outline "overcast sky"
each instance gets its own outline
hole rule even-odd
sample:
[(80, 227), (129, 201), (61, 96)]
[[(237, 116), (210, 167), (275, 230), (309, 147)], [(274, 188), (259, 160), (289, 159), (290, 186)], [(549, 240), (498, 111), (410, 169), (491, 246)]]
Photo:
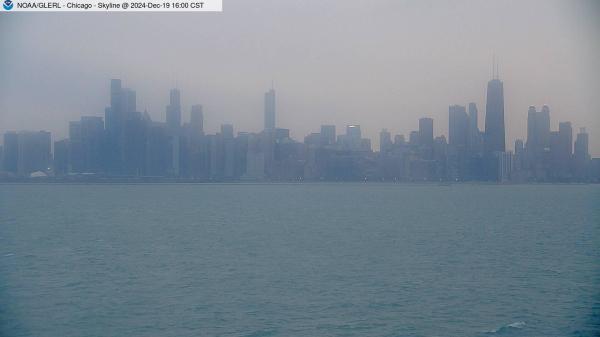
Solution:
[(486, 84), (492, 75), (492, 56), (496, 55), (500, 63), (500, 78), (504, 81), (507, 147), (513, 149), (514, 138), (526, 138), (526, 116), (528, 105), (550, 105), (552, 129), (557, 129), (559, 121), (572, 121), (576, 133), (580, 127), (586, 127), (590, 136), (590, 152), (600, 155), (600, 1), (517, 1), (285, 0), (223, 0), (223, 13), (0, 13), (0, 130), (43, 129), (51, 131), (55, 140), (66, 137), (68, 121), (87, 115), (103, 116), (109, 97), (109, 78), (122, 78), (124, 86), (137, 90), (138, 110), (147, 109), (154, 120), (164, 120), (169, 88), (177, 85), (181, 89), (185, 120), (189, 119), (189, 105), (204, 104), (206, 130), (213, 133), (223, 123), (233, 123), (236, 131), (260, 131), (263, 120), (263, 94), (273, 82), (278, 95), (277, 126), (290, 128), (293, 137), (301, 141), (307, 133), (318, 132), (320, 124), (336, 124), (340, 131), (348, 124), (361, 124), (364, 134), (378, 144), (378, 132), (385, 127), (395, 134), (407, 134), (418, 127), (418, 117), (433, 117), (435, 135), (447, 134), (448, 105), (476, 102), (480, 112), (480, 127), (483, 128)]

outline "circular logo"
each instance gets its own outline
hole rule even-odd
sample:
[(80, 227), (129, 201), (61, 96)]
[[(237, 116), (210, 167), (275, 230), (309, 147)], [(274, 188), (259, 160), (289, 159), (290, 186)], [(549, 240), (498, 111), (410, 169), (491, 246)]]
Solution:
[(6, 10), (11, 10), (13, 8), (14, 4), (12, 0), (4, 0), (3, 4), (3, 8)]

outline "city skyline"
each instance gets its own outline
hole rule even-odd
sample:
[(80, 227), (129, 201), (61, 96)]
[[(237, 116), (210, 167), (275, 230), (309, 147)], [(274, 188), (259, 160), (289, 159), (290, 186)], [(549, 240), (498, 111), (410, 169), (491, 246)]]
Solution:
[[(154, 119), (159, 119), (163, 118), (168, 123), (169, 118), (176, 118), (171, 123), (178, 121), (187, 120), (191, 119), (191, 108), (196, 105), (201, 106), (203, 117), (205, 109), (204, 104), (184, 95), (184, 100), (180, 97), (183, 90), (179, 86), (169, 89), (168, 95), (164, 95), (166, 104), (171, 105), (175, 100), (178, 104), (175, 108), (176, 112), (161, 113), (161, 108), (144, 106), (143, 110), (147, 112)], [(458, 105), (462, 104), (467, 105), (474, 104), (483, 108), (479, 114), (480, 118), (476, 122), (478, 127), (483, 130), (486, 125), (486, 109), (487, 102), (486, 98), (490, 83), (492, 83), (496, 80), (500, 81), (502, 87), (503, 81), (493, 72), (494, 78), (488, 82), (488, 88), (484, 94), (483, 99), (479, 98), (457, 103)], [(246, 132), (260, 132), (266, 126), (267, 118), (264, 113), (264, 106), (269, 102), (276, 98), (270, 96), (276, 94), (273, 86), (264, 93), (263, 107), (258, 111), (253, 111), (253, 115), (261, 114), (264, 121), (257, 127), (242, 130)], [(438, 119), (437, 127), (433, 129), (433, 136), (449, 136), (449, 129), (446, 127), (449, 121), (447, 115), (445, 115), (445, 121), (443, 117)], [(238, 125), (232, 120), (228, 120), (221, 122), (217, 121), (221, 117), (209, 111), (207, 116), (216, 117), (217, 120), (209, 120), (208, 124), (212, 126), (205, 129), (211, 132), (218, 132), (222, 124), (231, 124)], [(396, 132), (396, 134), (401, 134), (407, 137), (414, 128), (413, 126), (403, 125), (395, 125), (388, 123), (383, 128), (391, 130), (406, 130)], [(349, 121), (345, 123), (338, 121), (331, 121), (321, 125), (331, 124), (340, 129), (353, 124), (363, 125), (368, 121), (368, 117), (357, 120)], [(505, 130), (505, 149), (512, 149), (510, 145), (520, 139), (526, 139), (526, 132), (522, 135), (518, 135), (512, 134), (512, 139), (509, 139), (506, 135), (510, 127)], [(366, 133), (373, 142), (374, 147), (379, 148), (380, 146), (377, 135), (382, 128), (377, 129), (369, 129)], [(68, 137), (68, 128), (64, 128), (64, 130), (43, 129), (54, 134), (55, 140)], [(550, 106), (544, 103), (542, 104), (532, 104), (522, 109), (525, 113), (520, 113), (522, 121), (527, 123), (527, 111), (533, 106)], [(293, 126), (286, 125), (281, 127), (286, 127), (290, 129), (290, 134), (294, 137), (300, 139), (310, 133), (310, 131), (304, 135), (300, 134)], [(558, 129), (560, 123), (570, 121), (568, 120), (558, 120), (555, 118), (550, 120), (550, 128)], [(600, 150), (590, 146), (590, 154), (595, 157), (600, 155)], [(419, 128), (418, 120), (421, 118), (437, 119), (430, 116), (440, 112), (422, 116), (413, 123)], [(88, 116), (104, 117), (104, 108), (102, 112), (95, 113)], [(134, 99), (143, 98), (145, 95), (139, 95), (137, 91), (133, 91)], [(1, 132), (13, 131), (16, 129), (2, 128)], [(274, 120), (283, 117), (280, 115), (273, 117), (273, 126), (276, 122)], [(573, 125), (578, 128), (583, 127), (589, 130), (589, 127), (582, 125)], [(33, 128), (23, 128), (18, 130), (30, 131), (34, 129)], [(502, 99), (504, 99), (502, 89), (500, 88)], [(505, 120), (504, 111), (502, 111), (502, 116)], [(596, 139), (592, 138), (593, 145)], [(444, 122), (439, 124), (439, 119)], [(188, 103), (182, 104), (182, 100)], [(511, 115), (517, 114), (512, 111)], [(170, 114), (174, 116), (169, 117)]]
[(393, 134), (383, 127), (379, 134), (379, 151), (374, 151), (371, 139), (363, 134), (360, 124), (346, 124), (344, 133), (337, 133), (335, 125), (321, 125), (320, 132), (312, 132), (299, 141), (292, 137), (289, 129), (277, 126), (276, 91), (272, 86), (264, 95), (263, 130), (259, 132), (235, 131), (233, 123), (221, 124), (220, 131), (210, 134), (204, 131), (204, 110), (201, 104), (191, 104), (189, 121), (182, 120), (181, 91), (177, 88), (169, 89), (169, 101), (165, 108), (165, 119), (157, 120), (138, 108), (136, 90), (123, 86), (121, 79), (111, 79), (109, 101), (104, 116), (81, 116), (79, 120), (69, 122), (69, 138), (53, 141), (49, 131), (5, 131), (1, 148), (2, 173), (6, 178), (44, 176), (66, 177), (75, 174), (93, 174), (99, 177), (122, 177), (177, 178), (205, 181), (267, 180), (275, 181), (310, 180), (474, 181), (522, 182), (592, 182), (600, 180), (600, 158), (591, 158), (589, 150), (589, 135), (583, 127), (575, 135), (571, 121), (560, 121), (558, 130), (552, 130), (550, 108), (544, 104), (539, 112), (535, 106), (530, 106), (527, 113), (527, 137), (516, 139), (511, 150), (505, 143), (504, 85), (496, 72), (487, 85), (484, 129), (480, 129), (477, 103), (471, 102), (466, 105), (453, 104), (448, 107), (448, 135), (435, 136), (435, 120), (427, 117), (418, 118), (419, 127), (408, 134)]
[[(65, 122), (81, 116), (103, 116), (108, 89), (105, 84), (106, 78), (121, 78), (137, 90), (140, 109), (146, 108), (154, 120), (163, 118), (169, 90), (178, 86), (182, 91), (182, 105), (187, 107), (201, 101), (206, 117), (205, 130), (216, 132), (222, 124), (235, 122), (237, 128), (252, 131), (262, 131), (263, 94), (273, 81), (278, 93), (278, 126), (291, 128), (292, 136), (298, 140), (322, 124), (335, 124), (340, 129), (346, 124), (361, 124), (363, 133), (377, 144), (379, 131), (383, 125), (393, 134), (406, 134), (417, 128), (419, 117), (436, 119), (435, 135), (447, 133), (447, 105), (475, 102), (481, 112), (479, 127), (484, 128), (485, 86), (491, 77), (494, 54), (498, 62), (500, 78), (505, 82), (506, 146), (526, 134), (527, 106), (548, 104), (552, 111), (551, 129), (558, 129), (558, 121), (570, 120), (575, 127), (584, 125), (590, 130), (600, 130), (598, 83), (600, 48), (597, 38), (599, 9), (597, 1), (580, 1), (570, 4), (559, 1), (488, 1), (444, 3), (383, 1), (331, 3), (316, 10), (309, 4), (260, 0), (251, 3), (231, 0), (223, 13), (194, 16), (183, 14), (175, 18), (168, 15), (128, 16), (88, 13), (85, 18), (58, 13), (53, 18), (18, 15), (5, 16), (0, 24), (6, 36), (0, 43), (7, 61), (1, 65), (0, 131), (46, 128), (59, 137), (69, 134)], [(599, 156), (600, 139), (591, 136), (590, 148), (594, 156)], [(187, 119), (190, 111), (182, 110), (182, 118)], [(64, 36), (54, 41), (50, 36)]]
[[(188, 97), (184, 101), (190, 102), (185, 105), (181, 103), (183, 90), (178, 86), (169, 90), (166, 100), (166, 108), (163, 113), (158, 113), (162, 109), (155, 107), (149, 110), (147, 106), (141, 109), (136, 108), (141, 105), (137, 102), (139, 96), (138, 91), (128, 88), (123, 88), (124, 92), (132, 97), (132, 111), (137, 111), (148, 113), (153, 120), (162, 120), (168, 125), (178, 124), (182, 126), (185, 121), (193, 119), (194, 109), (202, 118), (202, 129), (211, 133), (217, 133), (223, 124), (231, 124), (237, 127), (237, 131), (248, 132), (259, 132), (266, 129), (277, 127), (289, 128), (292, 138), (301, 139), (315, 130), (322, 125), (334, 125), (340, 130), (350, 125), (362, 125), (361, 121), (345, 122), (333, 121), (329, 123), (317, 125), (309, 132), (303, 135), (295, 132), (293, 127), (277, 125), (276, 119), (280, 118), (279, 112), (275, 115), (275, 105), (280, 103), (275, 103), (275, 89), (273, 85), (264, 92), (263, 105), (261, 111), (263, 121), (262, 128), (245, 129), (241, 128), (233, 121), (227, 121), (209, 129), (204, 127), (206, 123), (204, 105), (200, 102)], [(446, 127), (450, 121), (448, 116), (442, 123), (437, 119), (425, 115), (415, 120), (416, 128), (407, 126), (399, 127), (389, 123), (376, 130), (369, 130), (367, 138), (371, 139), (374, 148), (380, 148), (380, 141), (377, 136), (369, 137), (374, 133), (378, 134), (382, 129), (395, 130), (401, 129), (407, 131), (393, 133), (408, 137), (411, 131), (420, 128), (420, 119), (438, 120), (432, 131), (432, 137), (445, 136), (450, 139), (450, 129)], [(478, 100), (448, 104), (451, 109), (455, 106), (465, 108), (465, 117), (467, 113), (467, 105), (469, 109), (469, 115), (475, 110), (475, 120), (468, 123), (475, 123), (480, 130), (486, 130), (487, 116), (488, 104), (487, 92), (483, 100), (483, 104), (477, 103)], [(499, 94), (493, 93), (500, 96), (497, 100), (501, 101), (501, 116), (496, 117), (496, 122), (501, 121), (504, 125), (504, 107), (503, 82), (496, 73), (493, 73), (494, 78), (488, 81), (488, 92), (491, 84), (492, 90), (500, 90)], [(513, 145), (515, 141), (527, 139), (527, 128), (525, 134), (514, 136), (512, 143), (505, 135), (508, 129), (502, 125), (502, 134), (501, 138), (505, 138), (503, 147), (496, 146), (492, 151), (498, 151), (502, 150), (513, 151)], [(559, 120), (548, 117), (548, 128), (557, 130), (562, 122), (569, 122), (576, 130), (583, 128), (590, 131), (586, 125), (573, 125), (570, 120)], [(66, 133), (48, 129), (40, 129), (40, 131), (49, 131), (53, 136), (53, 142), (68, 137), (68, 127)], [(526, 123), (529, 118), (528, 113), (537, 106), (546, 109), (551, 109), (547, 103), (537, 105), (528, 105), (522, 114)], [(89, 115), (85, 117), (99, 117), (107, 119), (106, 123), (110, 123), (110, 119), (105, 117), (107, 112), (103, 108), (101, 113)], [(32, 128), (24, 128), (20, 129), (3, 129), (2, 133), (9, 131), (39, 131)], [(596, 149), (590, 146), (590, 153), (593, 157)], [(108, 92), (112, 103), (112, 89), (109, 88)], [(477, 105), (485, 107), (479, 112)], [(217, 121), (211, 120), (208, 124), (213, 124)], [(496, 141), (497, 145), (503, 141)], [(496, 108), (492, 113), (496, 113)], [(212, 116), (209, 111), (208, 116)], [(69, 120), (64, 122), (68, 124)]]

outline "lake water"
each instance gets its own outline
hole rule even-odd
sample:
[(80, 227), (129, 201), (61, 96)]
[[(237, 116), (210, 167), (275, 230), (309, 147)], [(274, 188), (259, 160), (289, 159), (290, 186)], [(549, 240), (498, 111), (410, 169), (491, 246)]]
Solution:
[(0, 185), (0, 336), (456, 336), (600, 336), (600, 186), (582, 185), (401, 185), (373, 184), (220, 184), (76, 185)]

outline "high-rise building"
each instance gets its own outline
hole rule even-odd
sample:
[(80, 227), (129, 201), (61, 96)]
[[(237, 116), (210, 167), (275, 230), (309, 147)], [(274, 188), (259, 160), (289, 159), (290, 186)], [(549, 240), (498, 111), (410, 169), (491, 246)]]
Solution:
[(18, 174), (22, 176), (27, 176), (36, 171), (47, 172), (51, 165), (51, 136), (50, 132), (44, 131), (22, 131), (18, 133)]
[(487, 154), (490, 154), (496, 152), (505, 152), (505, 134), (504, 111), (504, 105), (503, 82), (496, 77), (488, 82), (487, 91), (485, 126), (484, 149)]
[(560, 139), (559, 141), (561, 153), (561, 157), (564, 161), (568, 161), (572, 155), (573, 151), (573, 135), (572, 126), (570, 122), (560, 122), (559, 125), (559, 135)]
[(420, 136), (418, 131), (411, 131), (409, 134), (409, 145), (413, 147), (417, 147), (419, 145), (420, 137)]
[(433, 146), (433, 142), (434, 138), (433, 133), (433, 119), (429, 118), (420, 118), (419, 121), (419, 143), (420, 145), (429, 146)]
[(193, 131), (197, 134), (204, 134), (203, 125), (204, 118), (203, 113), (203, 109), (202, 105), (194, 105), (191, 107), (190, 116), (190, 125)]
[(172, 160), (170, 138), (168, 134), (166, 123), (158, 123), (154, 122), (149, 124), (147, 133), (146, 144), (145, 167), (144, 174), (148, 176), (165, 176), (171, 166), (171, 162)]
[[(105, 109), (104, 127), (106, 131), (103, 148), (102, 165), (107, 172), (114, 174), (119, 174), (123, 173), (124, 163), (127, 156), (124, 152), (125, 144), (127, 140), (125, 128), (128, 120), (131, 120), (136, 114), (136, 91), (122, 87), (122, 83), (120, 79), (112, 79), (110, 86), (110, 106)], [(70, 146), (78, 147), (76, 143), (70, 142)], [(75, 157), (70, 159), (77, 160)]]
[(449, 107), (449, 144), (448, 159), (449, 161), (448, 168), (450, 176), (453, 180), (463, 180), (467, 178), (467, 154), (469, 133), (468, 126), (469, 122), (465, 106), (453, 105)]
[(457, 105), (453, 105), (449, 107), (449, 137), (448, 141), (450, 146), (456, 149), (460, 149), (464, 150), (467, 148), (468, 132), (468, 117), (464, 106)]
[(497, 156), (497, 166), (498, 164), (497, 173), (497, 182), (506, 182), (511, 180), (512, 173), (513, 169), (513, 156), (512, 152), (508, 151), (509, 152), (495, 152), (494, 155)]
[(321, 140), (321, 145), (324, 146), (331, 145), (335, 144), (336, 140), (336, 130), (335, 125), (322, 125), (320, 134)]
[[(102, 117), (90, 116), (83, 116), (79, 121), (69, 122), (69, 149), (70, 171), (78, 173), (96, 173), (102, 171), (105, 163), (104, 150), (104, 122)], [(121, 142), (120, 150), (123, 150), (123, 143)], [(123, 126), (123, 134), (125, 131), (124, 124)]]
[(133, 89), (123, 88), (121, 92), (122, 106), (124, 112), (124, 116), (122, 117), (122, 121), (129, 119), (131, 114), (137, 111), (136, 93)]
[(475, 156), (480, 155), (483, 149), (481, 148), (483, 147), (481, 133), (478, 126), (478, 111), (477, 107), (475, 103), (469, 103), (468, 108), (468, 135), (467, 144), (469, 154), (471, 157)]
[(4, 134), (3, 158), (2, 159), (3, 166), (3, 170), (10, 173), (17, 174), (18, 170), (18, 133), (10, 131)]
[(555, 179), (563, 180), (571, 178), (571, 167), (573, 152), (573, 132), (571, 122), (561, 122), (559, 125), (559, 129), (557, 134), (557, 138), (552, 148), (553, 156), (553, 160), (552, 165)]
[(346, 134), (348, 137), (349, 138), (353, 140), (359, 140), (362, 138), (361, 134), (361, 130), (360, 125), (348, 125), (346, 129)]
[(574, 154), (579, 157), (586, 158), (584, 157), (589, 157), (589, 136), (585, 128), (580, 128), (580, 132), (577, 135), (575, 143), (575, 149)]
[(122, 84), (120, 79), (111, 79), (110, 86), (110, 107), (105, 108), (105, 120), (106, 124), (105, 127), (108, 132), (112, 135), (118, 135), (120, 131), (120, 127), (124, 118), (124, 113), (122, 93)]
[(476, 105), (477, 104), (472, 102), (468, 104), (468, 109), (469, 125), (469, 129), (473, 134), (476, 130), (477, 132), (479, 131), (478, 126), (478, 110)]
[(58, 176), (65, 175), (69, 173), (69, 139), (64, 139), (59, 141), (54, 142), (54, 154), (53, 163), (54, 173)]
[(229, 124), (222, 124), (221, 127), (221, 134), (223, 165), (223, 178), (230, 179), (234, 178), (235, 170), (235, 145), (234, 136), (233, 125)]
[(527, 140), (526, 144), (527, 160), (527, 164), (533, 175), (536, 179), (545, 179), (548, 163), (548, 155), (550, 147), (550, 114), (549, 107), (545, 104), (540, 112), (534, 106), (530, 106), (528, 110), (527, 121)]
[(585, 129), (586, 128), (581, 128), (579, 133), (577, 135), (574, 148), (574, 157), (575, 173), (579, 180), (583, 180), (587, 178), (588, 171), (590, 159), (589, 150), (589, 137)]
[(70, 166), (69, 171), (76, 173), (81, 173), (85, 172), (85, 160), (83, 142), (82, 129), (80, 121), (73, 121), (69, 123), (69, 154)]
[(179, 89), (171, 89), (169, 97), (169, 104), (166, 108), (166, 121), (169, 132), (173, 135), (178, 135), (180, 131), (181, 125), (181, 110), (180, 93)]
[(269, 91), (265, 93), (264, 98), (264, 130), (271, 130), (275, 129), (276, 125), (276, 95), (274, 89), (270, 89)]
[(392, 144), (391, 133), (386, 129), (382, 129), (380, 133), (380, 137), (379, 142), (380, 140), (380, 153), (384, 153), (390, 150), (392, 146)]
[(81, 118), (81, 127), (84, 155), (85, 165), (88, 172), (98, 172), (102, 171), (103, 165), (103, 151), (104, 123), (103, 118), (95, 116), (85, 116)]
[(342, 140), (342, 144), (346, 149), (355, 150), (359, 150), (361, 147), (361, 140), (362, 138), (360, 125), (347, 125), (346, 130), (346, 134), (338, 138)]
[(181, 108), (180, 93), (179, 89), (175, 88), (170, 90), (169, 97), (169, 103), (166, 108), (166, 124), (168, 133), (170, 137), (169, 145), (170, 149), (170, 157), (168, 171), (170, 176), (179, 176), (180, 172), (180, 151), (181, 141), (180, 137), (181, 131)]
[(141, 175), (145, 170), (145, 152), (147, 133), (147, 128), (150, 123), (150, 120), (142, 116), (142, 114), (138, 112), (134, 113), (130, 112), (124, 126), (123, 147), (123, 173), (129, 175)]

